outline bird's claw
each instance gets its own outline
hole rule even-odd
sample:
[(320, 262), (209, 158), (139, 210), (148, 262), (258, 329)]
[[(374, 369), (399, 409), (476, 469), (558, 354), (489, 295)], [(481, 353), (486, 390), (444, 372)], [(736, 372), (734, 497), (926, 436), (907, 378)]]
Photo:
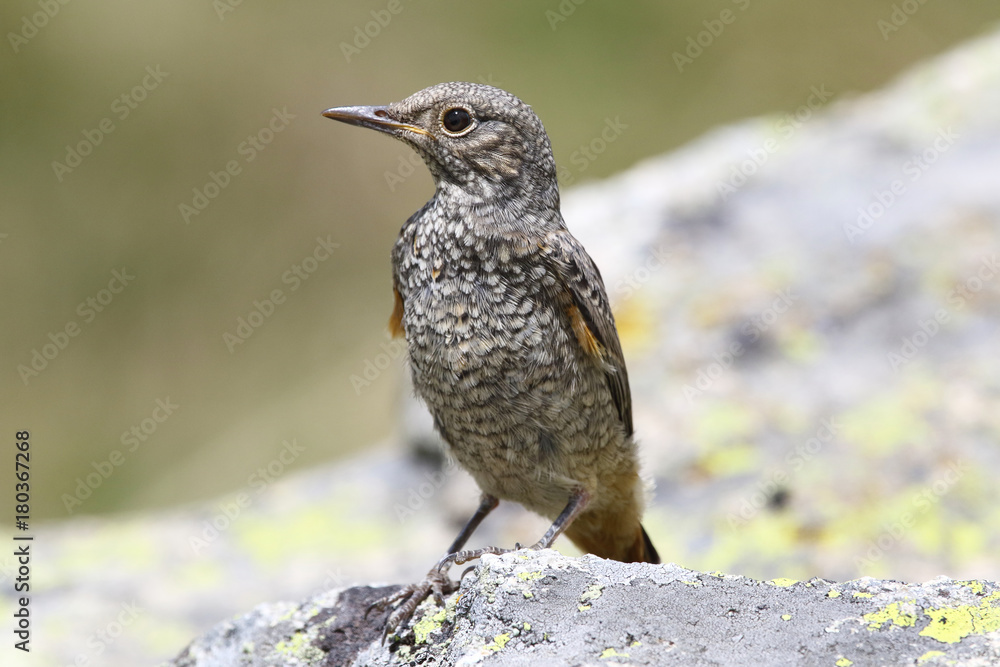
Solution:
[(432, 568), (421, 582), (404, 586), (391, 595), (378, 600), (369, 607), (369, 611), (373, 608), (377, 608), (381, 611), (391, 607), (394, 609), (387, 619), (383, 634), (383, 643), (388, 636), (395, 633), (397, 629), (407, 624), (420, 604), (428, 597), (432, 597), (439, 606), (445, 606), (444, 596), (454, 592), (459, 589), (459, 583), (451, 580), (447, 573), (452, 561), (440, 562)]
[[(505, 554), (513, 550), (496, 547), (486, 547), (479, 549), (449, 553), (435, 564), (420, 583), (406, 585), (391, 595), (383, 598), (369, 606), (368, 611), (374, 608), (383, 611), (387, 608), (394, 608), (387, 620), (383, 634), (383, 643), (390, 634), (394, 634), (397, 629), (409, 622), (419, 605), (430, 595), (440, 607), (445, 605), (444, 596), (458, 590), (461, 580), (475, 566), (465, 569), (457, 583), (448, 577), (448, 571), (452, 565), (463, 564), (487, 554)], [(532, 548), (540, 548), (544, 546), (541, 542)]]

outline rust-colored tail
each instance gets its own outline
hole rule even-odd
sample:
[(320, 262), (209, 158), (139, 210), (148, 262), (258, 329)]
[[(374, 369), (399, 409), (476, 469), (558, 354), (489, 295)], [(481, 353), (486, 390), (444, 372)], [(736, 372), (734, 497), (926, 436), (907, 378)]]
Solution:
[(642, 558), (633, 562), (644, 562), (656, 564), (662, 563), (657, 552), (644, 528), (640, 524), (640, 529), (643, 545), (643, 551)]
[(613, 516), (608, 513), (591, 512), (582, 514), (567, 528), (564, 534), (582, 550), (600, 557), (625, 562), (644, 562), (657, 564), (661, 562), (657, 552), (641, 524), (636, 520), (629, 521), (625, 516)]

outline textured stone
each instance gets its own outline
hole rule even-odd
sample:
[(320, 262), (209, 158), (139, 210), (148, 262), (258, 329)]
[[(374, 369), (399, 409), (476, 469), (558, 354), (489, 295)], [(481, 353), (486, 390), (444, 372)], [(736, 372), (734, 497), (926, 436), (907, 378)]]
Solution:
[(845, 666), (855, 664), (988, 665), (1000, 660), (1000, 586), (991, 582), (940, 579), (924, 584), (910, 584), (866, 578), (840, 585), (820, 579), (801, 582), (785, 579), (764, 582), (737, 576), (696, 572), (674, 565), (624, 564), (592, 557), (568, 558), (553, 551), (523, 552), (487, 557), (442, 609), (429, 600), (417, 610), (413, 632), (383, 646), (379, 637), (381, 615), (363, 620), (368, 603), (386, 590), (363, 587), (332, 591), (296, 605), (264, 604), (247, 615), (219, 625), (186, 649), (171, 665), (179, 667), (298, 665), (336, 665), (381, 666), (412, 664), (440, 666), (473, 665), (677, 665), (686, 667), (801, 664)]

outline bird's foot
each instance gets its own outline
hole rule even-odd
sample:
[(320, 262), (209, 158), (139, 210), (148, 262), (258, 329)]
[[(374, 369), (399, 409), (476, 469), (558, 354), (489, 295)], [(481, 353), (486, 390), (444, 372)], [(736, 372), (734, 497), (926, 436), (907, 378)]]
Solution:
[(453, 554), (449, 554), (433, 566), (421, 582), (404, 586), (394, 593), (373, 603), (368, 610), (375, 609), (383, 611), (387, 608), (395, 608), (386, 621), (382, 641), (410, 620), (417, 608), (427, 597), (432, 596), (439, 605), (444, 606), (444, 596), (458, 590), (459, 583), (451, 580), (448, 575), (448, 570), (454, 562)]
[[(405, 585), (394, 593), (379, 600), (369, 606), (368, 611), (375, 609), (382, 611), (388, 608), (395, 608), (387, 619), (383, 634), (383, 640), (410, 621), (418, 606), (428, 597), (432, 597), (439, 606), (445, 606), (444, 596), (457, 591), (461, 580), (473, 567), (464, 570), (458, 581), (451, 580), (448, 575), (448, 571), (453, 564), (463, 564), (487, 554), (499, 555), (521, 549), (521, 545), (517, 544), (514, 549), (505, 549), (497, 547), (488, 547), (451, 553), (444, 557), (430, 569), (424, 579), (418, 583)], [(539, 544), (530, 548), (542, 548)]]

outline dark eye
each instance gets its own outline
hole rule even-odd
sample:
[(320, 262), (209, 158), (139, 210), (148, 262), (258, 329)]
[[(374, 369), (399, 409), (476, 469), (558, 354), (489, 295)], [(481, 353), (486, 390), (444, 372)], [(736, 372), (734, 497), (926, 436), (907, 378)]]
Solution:
[(445, 130), (450, 133), (455, 134), (459, 133), (468, 128), (472, 123), (472, 117), (466, 109), (462, 108), (452, 108), (443, 114), (442, 122)]

